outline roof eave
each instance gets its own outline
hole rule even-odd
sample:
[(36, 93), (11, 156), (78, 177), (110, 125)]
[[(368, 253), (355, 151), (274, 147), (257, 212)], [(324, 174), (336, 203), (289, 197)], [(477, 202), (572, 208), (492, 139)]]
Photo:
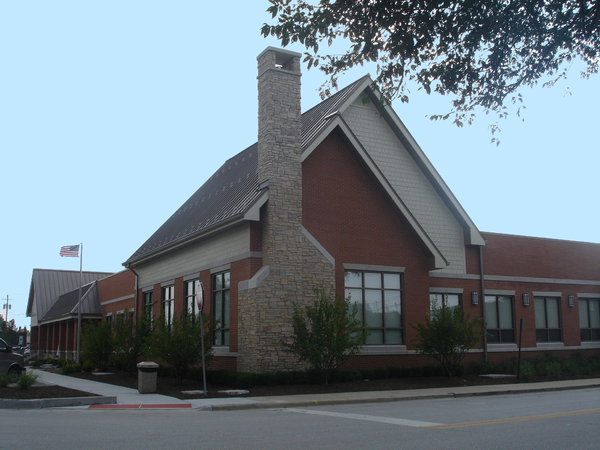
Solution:
[(465, 243), (469, 245), (485, 245), (485, 240), (476, 226), (452, 192), (427, 157), (414, 138), (390, 105), (384, 105), (381, 101), (381, 94), (375, 89), (372, 83), (366, 89), (371, 101), (374, 102), (384, 118), (432, 184), (440, 196), (465, 230)]
[(261, 194), (246, 210), (231, 217), (224, 221), (215, 224), (189, 236), (181, 240), (151, 252), (145, 254), (138, 258), (131, 259), (122, 264), (126, 268), (142, 264), (156, 258), (178, 250), (183, 247), (193, 243), (199, 242), (210, 238), (247, 222), (256, 221), (260, 221), (260, 209), (268, 199), (268, 189), (264, 188)]

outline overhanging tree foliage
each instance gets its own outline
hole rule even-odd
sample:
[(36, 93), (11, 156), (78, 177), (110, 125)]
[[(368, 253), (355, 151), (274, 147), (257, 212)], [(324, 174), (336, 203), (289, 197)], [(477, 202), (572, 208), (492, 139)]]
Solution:
[[(435, 92), (453, 97), (451, 111), (443, 115), (431, 115), (432, 120), (453, 116), (455, 124), (471, 123), (474, 118), (473, 110), (478, 107), (502, 117), (507, 114), (506, 103), (522, 101), (516, 91), (522, 86), (536, 85), (541, 77), (550, 77), (549, 85), (567, 75), (571, 61), (579, 57), (586, 65), (585, 76), (598, 71), (600, 44), (600, 0), (473, 0), (469, 1), (443, 0), (321, 0), (317, 3), (300, 0), (269, 0), (271, 4), (268, 10), (277, 21), (276, 25), (263, 24), (262, 34), (279, 38), (283, 46), (296, 42), (302, 43), (308, 50), (304, 57), (309, 66), (319, 66), (330, 78), (322, 88), (322, 96), (328, 96), (331, 88), (335, 88), (338, 75), (355, 66), (368, 62), (378, 62), (376, 81), (385, 99), (408, 101), (407, 83), (415, 83), (428, 93)], [(322, 44), (331, 45), (334, 41), (347, 43), (345, 53), (333, 55), (324, 50)]]
[(312, 367), (321, 374), (323, 382), (327, 385), (331, 372), (345, 362), (354, 357), (365, 343), (366, 335), (362, 322), (358, 317), (358, 306), (348, 299), (336, 298), (323, 288), (316, 288), (315, 293), (316, 298), (313, 304), (302, 307), (294, 304), (294, 312), (292, 320), (292, 342), (284, 345), (287, 351), (298, 356), (300, 361), (308, 362)]

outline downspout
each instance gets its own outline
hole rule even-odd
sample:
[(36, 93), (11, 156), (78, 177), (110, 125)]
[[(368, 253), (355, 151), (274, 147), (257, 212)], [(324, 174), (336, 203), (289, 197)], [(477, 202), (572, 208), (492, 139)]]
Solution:
[(138, 290), (139, 276), (135, 271), (134, 269), (127, 265), (127, 269), (131, 271), (134, 274), (135, 278), (135, 283), (134, 290), (135, 294), (134, 309), (134, 324), (137, 325), (137, 320), (138, 320), (137, 316), (138, 310)]
[[(483, 246), (479, 245), (479, 254), (480, 276), (480, 284), (482, 296), (481, 300), (482, 310), (482, 319), (485, 327), (486, 322), (485, 311), (485, 296), (484, 277), (483, 254)], [(484, 363), (488, 363), (487, 340), (487, 331), (483, 338), (483, 345)]]

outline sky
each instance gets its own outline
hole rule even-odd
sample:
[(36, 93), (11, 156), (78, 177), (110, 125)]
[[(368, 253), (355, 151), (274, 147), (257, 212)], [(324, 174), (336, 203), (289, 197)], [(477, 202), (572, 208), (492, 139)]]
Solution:
[[(266, 0), (232, 0), (228, 3), (185, 0), (99, 1), (30, 0), (26, 2), (0, 1), (0, 304), (11, 303), (8, 319), (28, 328), (31, 320), (25, 316), (33, 268), (79, 270), (79, 258), (60, 258), (60, 246), (83, 244), (83, 270), (114, 272), (123, 270), (122, 265), (226, 160), (257, 141), (257, 55), (268, 46), (279, 46), (278, 40), (260, 36), (261, 24), (271, 21)], [(500, 147), (490, 143), (492, 136), (487, 128), (495, 119), (479, 112), (474, 125), (458, 128), (449, 121), (433, 122), (426, 116), (449, 111), (449, 99), (412, 90), (409, 104), (394, 102), (392, 106), (480, 231), (600, 243), (598, 108), (600, 104), (600, 76), (581, 81), (576, 63), (568, 79), (547, 90), (540, 86), (522, 91), (526, 108), (520, 118), (514, 115), (501, 122)], [(302, 91), (303, 112), (320, 102), (318, 91), (326, 75), (303, 64)], [(341, 88), (366, 74), (376, 75), (374, 66), (356, 67), (338, 80)], [(300, 52), (305, 49), (297, 43), (286, 48)]]

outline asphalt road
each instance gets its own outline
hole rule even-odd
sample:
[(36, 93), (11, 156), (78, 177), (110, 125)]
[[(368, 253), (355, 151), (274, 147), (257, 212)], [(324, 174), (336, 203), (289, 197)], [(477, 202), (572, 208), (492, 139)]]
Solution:
[(230, 411), (215, 412), (192, 410), (95, 410), (62, 408), (37, 410), (0, 410), (1, 429), (0, 449), (146, 449), (311, 449), (315, 448), (338, 449), (509, 449), (600, 449), (600, 388), (531, 394), (330, 406), (325, 407)]

